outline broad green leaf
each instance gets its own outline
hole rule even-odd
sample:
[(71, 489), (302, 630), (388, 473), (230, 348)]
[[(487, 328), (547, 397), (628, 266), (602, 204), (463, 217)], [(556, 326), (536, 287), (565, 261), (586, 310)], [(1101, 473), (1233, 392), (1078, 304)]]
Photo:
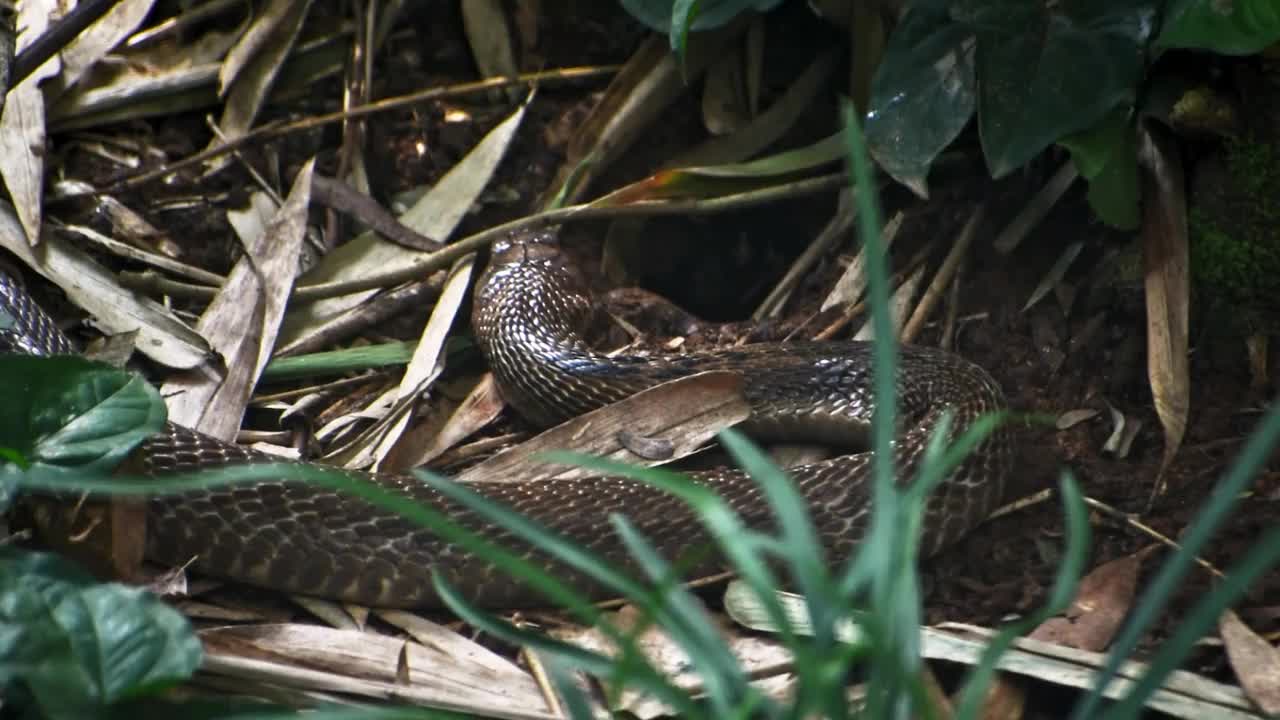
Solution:
[(55, 468), (91, 471), (107, 471), (113, 468), (143, 440), (163, 427), (166, 409), (156, 390), (135, 374), (75, 356), (42, 357), (4, 356), (0, 358), (0, 397), (6, 398), (6, 412), (0, 414), (0, 443), (20, 453), (28, 464), (39, 464)]
[(1158, 48), (1182, 48), (1201, 49), (1229, 55), (1248, 55), (1256, 53), (1280, 41), (1280, 4), (1273, 0), (1234, 0), (1230, 3), (1219, 0), (1172, 0), (1166, 12), (1166, 17), (1156, 42)]
[(81, 718), (96, 708), (162, 688), (190, 677), (202, 659), (202, 647), (184, 617), (147, 591), (116, 584), (100, 584), (71, 564), (55, 556), (0, 547), (0, 694), (24, 698), (38, 707), (40, 716), (52, 718)]
[(952, 22), (944, 10), (915, 5), (891, 36), (882, 61), (873, 79), (869, 108), (866, 112), (865, 131), (869, 152), (886, 173), (919, 194), (927, 194), (926, 179), (930, 166), (939, 153), (956, 138), (972, 117), (976, 103), (976, 94), (973, 52), (975, 35), (969, 28)]
[(1135, 134), (1129, 107), (1117, 107), (1101, 123), (1087, 130), (1062, 138), (1058, 143), (1070, 151), (1078, 172), (1089, 182), (1088, 199), (1093, 210), (1103, 221), (1116, 228), (1126, 230), (1136, 229), (1140, 218), (1138, 175)]
[[(977, 57), (979, 130), (991, 175), (1000, 177), (1021, 166), (1062, 136), (1089, 128), (1115, 107), (1133, 103), (1143, 70), (1144, 50), (1156, 16), (1151, 2), (1106, 3), (1100, 0), (1049, 7), (1018, 2), (1024, 23), (1012, 31), (984, 28), (978, 32)], [(1009, 3), (1013, 0), (999, 0), (994, 4)]]

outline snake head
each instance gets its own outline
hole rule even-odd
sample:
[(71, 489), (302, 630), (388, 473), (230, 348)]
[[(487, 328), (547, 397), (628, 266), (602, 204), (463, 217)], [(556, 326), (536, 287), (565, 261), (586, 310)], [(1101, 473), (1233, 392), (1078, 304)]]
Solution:
[(476, 285), (475, 298), (478, 306), (482, 307), (495, 302), (526, 302), (532, 299), (527, 293), (541, 294), (554, 287), (556, 294), (575, 296), (587, 294), (587, 284), (570, 258), (560, 245), (557, 227), (516, 231), (493, 243), (490, 261), (484, 274)]

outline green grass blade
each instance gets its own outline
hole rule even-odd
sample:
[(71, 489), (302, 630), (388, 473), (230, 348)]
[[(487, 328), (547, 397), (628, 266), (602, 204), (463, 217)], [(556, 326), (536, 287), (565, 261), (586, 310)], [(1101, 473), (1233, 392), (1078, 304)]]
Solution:
[(1142, 634), (1164, 609), (1178, 584), (1190, 568), (1195, 558), (1238, 502), (1241, 493), (1267, 459), (1280, 438), (1280, 404), (1276, 404), (1268, 412), (1225, 477), (1214, 488), (1204, 508), (1182, 538), (1182, 547), (1166, 561), (1149, 586), (1126, 624), (1113, 643), (1107, 664), (1094, 680), (1092, 691), (1071, 715), (1074, 720), (1094, 717), (1102, 697), (1099, 691), (1110, 683), (1122, 662), (1132, 655)]
[(807, 505), (783, 470), (777, 467), (770, 458), (738, 431), (726, 428), (719, 436), (722, 443), (740, 467), (759, 483), (779, 525), (782, 552), (808, 605), (815, 640), (821, 645), (831, 645), (837, 642), (834, 629), (839, 615), (824, 548), (819, 539), (810, 517)]
[(500, 503), (493, 501), (468, 487), (439, 476), (417, 471), (416, 475), (432, 488), (487, 520), (536, 547), (565, 565), (582, 573), (621, 596), (641, 599), (646, 593), (643, 585), (577, 544), (549, 530), (536, 522)]
[(1143, 711), (1145, 702), (1159, 689), (1168, 675), (1174, 671), (1199, 640), (1214, 626), (1220, 614), (1248, 591), (1253, 582), (1276, 565), (1280, 558), (1280, 529), (1271, 529), (1264, 534), (1261, 540), (1254, 544), (1242, 560), (1210, 592), (1199, 601), (1188, 616), (1178, 623), (1172, 636), (1165, 642), (1142, 676), (1126, 696), (1109, 710), (1104, 717), (1108, 720), (1139, 717)]
[(1073, 600), (1086, 562), (1090, 540), (1090, 530), (1087, 513), (1079, 488), (1071, 474), (1063, 471), (1059, 484), (1065, 514), (1066, 546), (1062, 562), (1058, 567), (1048, 599), (1038, 611), (1002, 629), (990, 642), (966, 681), (955, 717), (965, 720), (978, 717), (982, 702), (996, 670), (996, 664), (1016, 639), (1051, 617), (1064, 611)]
[(692, 718), (705, 717), (705, 713), (684, 691), (674, 686), (648, 662), (636, 647), (633, 638), (603, 620), (596, 625), (609, 635), (629, 657), (625, 665), (619, 661), (539, 633), (520, 629), (473, 606), (438, 574), (434, 577), (436, 589), (446, 606), (465, 622), (508, 643), (529, 647), (552, 656), (570, 668), (582, 671), (606, 681), (619, 678), (619, 668), (626, 667), (625, 679), (631, 687), (641, 689), (675, 708), (678, 714)]
[(719, 496), (706, 487), (692, 482), (682, 475), (655, 468), (643, 468), (575, 453), (552, 452), (544, 454), (547, 461), (577, 465), (611, 475), (629, 478), (650, 484), (681, 499), (690, 505), (716, 541), (724, 556), (743, 581), (754, 591), (778, 629), (784, 643), (795, 645), (795, 635), (784, 609), (773, 593), (779, 585), (762, 557), (764, 549), (777, 546), (766, 536), (750, 530)]
[(594, 720), (591, 705), (583, 691), (570, 675), (570, 672), (557, 657), (549, 656), (543, 661), (549, 677), (558, 695), (563, 701), (564, 707), (569, 718), (573, 720)]
[(697, 668), (709, 698), (718, 715), (724, 716), (741, 705), (747, 696), (754, 694), (740, 665), (700, 603), (687, 589), (672, 581), (675, 574), (671, 567), (624, 517), (615, 514), (609, 518), (618, 535), (642, 569), (657, 586), (655, 607), (660, 608), (660, 613), (655, 618), (668, 635), (687, 652), (691, 661)]
[(162, 478), (132, 478), (113, 476), (85, 475), (70, 479), (65, 474), (34, 470), (13, 475), (22, 486), (45, 490), (62, 491), (73, 489), (103, 495), (170, 495), (228, 485), (272, 481), (308, 483), (340, 491), (406, 518), (500, 567), (511, 576), (543, 595), (556, 604), (573, 612), (585, 623), (594, 623), (601, 614), (586, 597), (564, 586), (558, 578), (538, 566), (460, 526), (437, 509), (420, 504), (400, 494), (381, 487), (362, 477), (346, 471), (296, 463), (283, 462), (229, 466), (208, 469), (195, 473), (167, 475)]

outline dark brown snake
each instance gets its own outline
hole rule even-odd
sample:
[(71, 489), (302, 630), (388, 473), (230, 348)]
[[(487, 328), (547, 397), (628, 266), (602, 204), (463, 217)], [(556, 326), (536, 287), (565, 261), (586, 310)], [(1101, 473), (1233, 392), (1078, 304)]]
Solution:
[[(738, 371), (749, 377), (743, 389), (753, 414), (742, 428), (759, 440), (851, 442), (865, 437), (873, 408), (870, 344), (855, 342), (764, 344), (687, 355), (607, 357), (590, 349), (578, 332), (595, 308), (576, 269), (565, 258), (551, 233), (529, 233), (498, 244), (475, 293), (474, 332), (508, 402), (531, 423), (547, 427), (670, 379), (714, 369)], [(150, 499), (147, 557), (160, 563), (193, 563), (200, 572), (264, 587), (376, 606), (415, 607), (438, 605), (430, 574), (434, 568), (473, 602), (494, 607), (538, 606), (543, 600), (484, 561), (470, 556), (419, 526), (361, 500), (303, 484), (282, 480)], [(473, 486), (484, 495), (507, 504), (627, 571), (636, 567), (606, 519), (612, 513), (624, 513), (668, 559), (701, 557), (684, 571), (688, 578), (723, 570), (704, 530), (682, 501), (650, 486), (619, 478), (486, 483)], [(900, 428), (894, 448), (901, 477), (912, 477), (928, 436), (946, 408), (953, 410), (953, 438), (982, 414), (1005, 408), (999, 385), (985, 371), (955, 355), (935, 349), (902, 347), (898, 377)], [(929, 497), (921, 551), (930, 555), (962, 536), (988, 515), (1001, 499), (1012, 453), (1007, 431), (997, 430)], [(848, 558), (868, 525), (870, 505), (869, 453), (862, 452), (789, 469), (833, 562)], [(157, 475), (229, 464), (279, 462), (275, 458), (171, 424), (135, 452), (148, 472)], [(0, 310), (17, 320), (6, 332), (0, 322), (0, 348), (44, 355), (75, 352), (74, 346), (20, 287), (0, 272)], [(407, 475), (361, 474), (376, 483), (441, 510), (465, 526), (549, 566), (550, 560)], [(775, 527), (756, 483), (738, 470), (720, 469), (690, 474), (719, 493), (749, 526), (766, 530)], [(556, 567), (562, 581), (596, 597), (603, 591), (576, 573)]]

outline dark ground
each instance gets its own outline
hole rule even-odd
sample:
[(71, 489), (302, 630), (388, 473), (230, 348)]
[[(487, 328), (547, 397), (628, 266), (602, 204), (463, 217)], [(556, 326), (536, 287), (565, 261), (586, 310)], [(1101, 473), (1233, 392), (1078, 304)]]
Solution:
[[(1243, 342), (1211, 339), (1193, 324), (1191, 415), (1184, 444), (1167, 476), (1169, 490), (1147, 509), (1164, 444), (1147, 385), (1141, 287), (1097, 287), (1107, 250), (1133, 240), (1093, 220), (1079, 183), (1012, 255), (1002, 257), (989, 242), (1063, 159), (1055, 156), (996, 184), (976, 167), (957, 178), (934, 179), (933, 199), (925, 204), (898, 190), (885, 193), (886, 209), (904, 208), (910, 217), (894, 250), (903, 259), (930, 238), (953, 238), (977, 202), (986, 200), (990, 209), (962, 277), (958, 316), (980, 315), (960, 327), (954, 349), (991, 371), (1001, 381), (1015, 409), (1052, 415), (1087, 406), (1102, 414), (1068, 430), (1026, 429), (1011, 499), (1053, 485), (1061, 468), (1072, 470), (1086, 493), (1176, 538), (1187, 526), (1257, 421), (1271, 391), (1250, 390)], [(726, 216), (655, 221), (649, 226), (657, 264), (634, 269), (650, 287), (710, 320), (743, 319), (835, 208), (833, 195)], [(1060, 505), (1052, 500), (992, 521), (931, 563), (927, 618), (993, 625), (1042, 603), (1057, 565), (1063, 527)], [(511, 106), (478, 100), (434, 103), (373, 117), (369, 124), (370, 167), (378, 199), (440, 178)], [(527, 213), (560, 167), (566, 135), (604, 86), (543, 88), (480, 210), (467, 218), (458, 237)], [(237, 165), (208, 180), (155, 185), (120, 198), (184, 243), (185, 260), (225, 272), (233, 258), (222, 209), (242, 203), (238, 189), (249, 184)], [(444, 11), (416, 15), (411, 32), (398, 33), (378, 63), (376, 98), (475, 78), (454, 4), (433, 4)], [(525, 69), (624, 62), (643, 32), (611, 3), (577, 2), (574, 8), (540, 15), (536, 45), (523, 51)], [(695, 100), (686, 96), (640, 143), (645, 152), (631, 154), (593, 190), (593, 195), (643, 176), (671, 153), (703, 138)], [(1225, 570), (1276, 520), (1280, 476), (1274, 461), (1209, 550), (1208, 559)], [(812, 313), (855, 249), (846, 244), (824, 260), (786, 311), (790, 321), (752, 333), (764, 337), (783, 335)], [(200, 118), (189, 114), (120, 129), (147, 134), (174, 159), (204, 146), (208, 136)], [(1066, 245), (1080, 239), (1087, 247), (1066, 280), (1080, 290), (1067, 315), (1053, 293), (1027, 312), (1020, 308)], [(289, 138), (279, 146), (287, 179), (311, 153), (320, 153), (318, 172), (333, 174), (340, 135), (337, 126)], [(1110, 520), (1094, 517), (1090, 567), (1143, 549), (1153, 541)], [(1259, 633), (1275, 629), (1274, 608), (1280, 605), (1280, 575), (1273, 573), (1255, 587), (1240, 608)], [(1111, 429), (1104, 399), (1144, 423), (1129, 457), (1117, 460), (1100, 450)], [(1210, 587), (1208, 574), (1195, 569), (1147, 646), (1158, 642), (1187, 607)], [(318, 85), (308, 100), (269, 112), (297, 116), (336, 109), (341, 95), (337, 80)], [(774, 93), (809, 56), (770, 45), (767, 89)], [(578, 224), (567, 233), (587, 257), (597, 257), (604, 225)], [(224, 199), (178, 213), (160, 209), (169, 196), (227, 193)], [(88, 167), (83, 157), (71, 152), (69, 174), (101, 180), (109, 169)], [(447, 107), (470, 111), (474, 122), (446, 126), (441, 120)], [(1221, 670), (1221, 654), (1208, 652), (1194, 670)], [(813, 123), (828, 123), (832, 107), (815, 108)], [(1139, 590), (1164, 556), (1150, 556)], [(937, 342), (937, 322), (919, 342)], [(419, 140), (429, 149), (422, 157), (411, 150)], [(784, 38), (789, 20), (769, 32)], [(262, 160), (261, 148), (252, 148), (247, 157)]]

